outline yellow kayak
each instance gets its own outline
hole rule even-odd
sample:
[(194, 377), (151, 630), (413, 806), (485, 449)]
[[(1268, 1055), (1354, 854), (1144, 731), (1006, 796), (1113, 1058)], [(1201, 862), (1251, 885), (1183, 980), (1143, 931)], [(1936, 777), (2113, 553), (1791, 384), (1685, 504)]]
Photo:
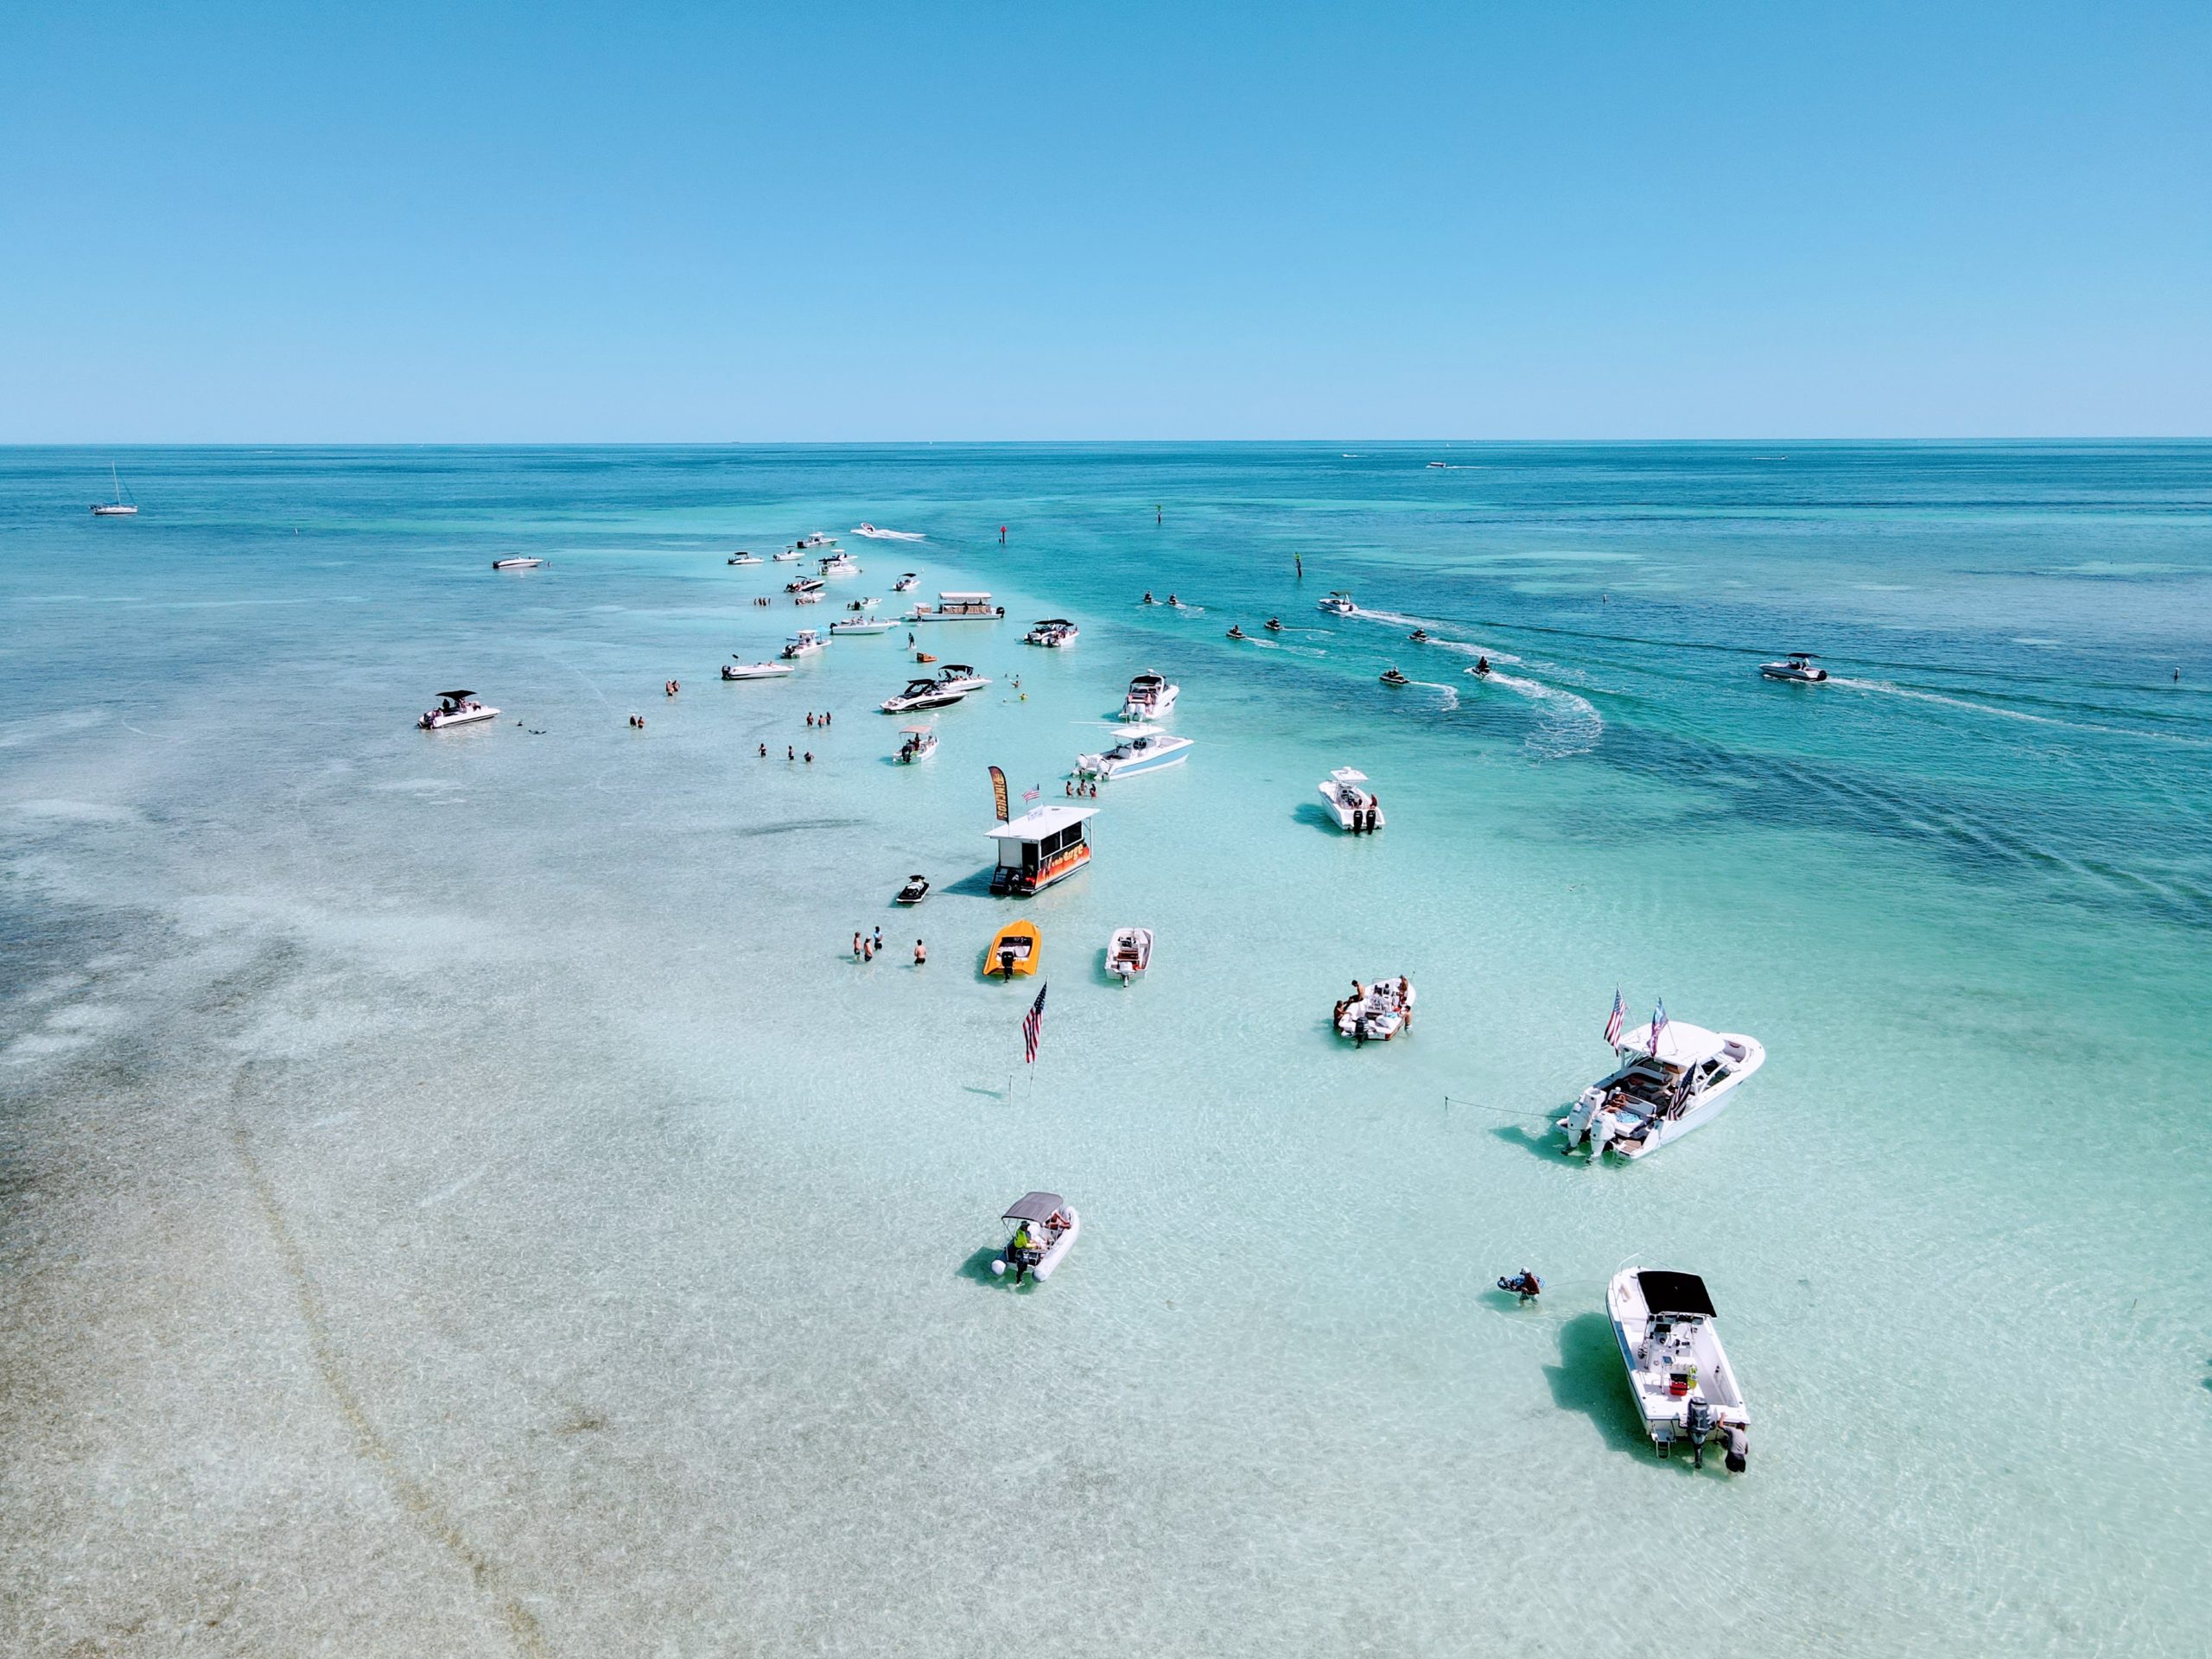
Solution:
[(1026, 920), (1015, 920), (1000, 930), (987, 950), (983, 968), (984, 975), (1008, 976), (1034, 975), (1041, 955), (1041, 938), (1036, 925)]

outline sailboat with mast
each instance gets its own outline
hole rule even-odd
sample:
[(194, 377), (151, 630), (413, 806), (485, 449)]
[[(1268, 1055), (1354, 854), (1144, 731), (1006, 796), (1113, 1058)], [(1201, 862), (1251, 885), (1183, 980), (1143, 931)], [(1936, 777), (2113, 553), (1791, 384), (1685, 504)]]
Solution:
[(105, 517), (135, 516), (138, 512), (137, 506), (120, 484), (119, 474), (112, 462), (111, 469), (116, 493), (113, 501), (92, 504), (90, 510), (93, 516)]

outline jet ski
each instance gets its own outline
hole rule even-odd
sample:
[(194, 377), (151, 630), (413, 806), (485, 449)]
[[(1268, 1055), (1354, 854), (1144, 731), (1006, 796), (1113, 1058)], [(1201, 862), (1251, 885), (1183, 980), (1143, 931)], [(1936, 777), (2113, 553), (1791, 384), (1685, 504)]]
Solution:
[(1227, 632), (1226, 638), (1231, 640), (1245, 640), (1248, 637), (1242, 629), (1240, 625), (1232, 625), (1231, 628)]
[(1417, 627), (1408, 637), (1409, 641), (1413, 643), (1427, 643), (1430, 637), (1425, 629)]
[(1394, 664), (1380, 677), (1382, 683), (1397, 687), (1402, 687), (1412, 683)]
[(1283, 626), (1279, 619), (1271, 617), (1265, 625), (1266, 629), (1270, 632), (1280, 632)]

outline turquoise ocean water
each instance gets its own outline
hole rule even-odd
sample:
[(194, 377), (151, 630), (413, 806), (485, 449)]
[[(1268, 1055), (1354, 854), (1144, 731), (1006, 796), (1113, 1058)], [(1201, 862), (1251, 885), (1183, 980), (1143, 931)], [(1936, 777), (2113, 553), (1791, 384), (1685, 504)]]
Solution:
[[(2212, 1056), (2212, 446), (1344, 446), (0, 452), (0, 914), (7, 936), (1, 1077), (10, 1652), (140, 1640), (148, 1650), (882, 1653), (1624, 1653), (1690, 1641), (1725, 1652), (2199, 1654), (2212, 1627), (2201, 1556), (2212, 1533), (2212, 1217), (2196, 1118)], [(1706, 1275), (1755, 1417), (1747, 1476), (1656, 1460), (1641, 1441), (1601, 1308), (1606, 1276), (1634, 1255)], [(1606, 1066), (1601, 1027), (1617, 985), (1631, 1008), (1757, 1035), (1770, 1058), (1715, 1125), (1633, 1168), (1567, 1162), (1541, 1125)], [(1178, 680), (1186, 766), (1105, 787), (1090, 870), (1031, 902), (988, 898), (989, 764), (1049, 797), (1143, 667)], [(906, 632), (841, 641), (780, 683), (715, 678), (911, 568), (936, 589), (989, 588), (1009, 618), (921, 634), (997, 683), (940, 716), (933, 760), (893, 766)], [(980, 1271), (1003, 1203), (1034, 1185), (1068, 1194), (1085, 1230), (1059, 1277), (1019, 1294)], [(977, 953), (1016, 914), (1040, 925), (1049, 997), (1040, 1062), (1019, 1064), (1027, 988), (982, 982)], [(1325, 1029), (1348, 981), (1402, 971), (1421, 994), (1410, 1037), (1357, 1052)], [(795, 612), (777, 565), (726, 567), (817, 528), (841, 536), (865, 575)], [(1316, 783), (1343, 764), (1370, 774), (1390, 826), (1354, 841), (1320, 818)], [(1124, 921), (1156, 930), (1154, 971), (1126, 991), (1102, 972), (1106, 935)], [(412, 718), (452, 684), (500, 706), (498, 724), (426, 735)], [(1756, 663), (1789, 647), (1824, 652), (1828, 686), (1763, 683)], [(1528, 1265), (1553, 1287), (1526, 1312), (1489, 1287)], [(144, 512), (93, 521), (113, 459)], [(1072, 651), (1025, 648), (1022, 624), (1076, 619)], [(889, 900), (910, 870), (939, 888), (911, 913)], [(928, 534), (911, 546), (852, 537), (861, 519)], [(887, 959), (854, 963), (851, 933), (881, 925)]]

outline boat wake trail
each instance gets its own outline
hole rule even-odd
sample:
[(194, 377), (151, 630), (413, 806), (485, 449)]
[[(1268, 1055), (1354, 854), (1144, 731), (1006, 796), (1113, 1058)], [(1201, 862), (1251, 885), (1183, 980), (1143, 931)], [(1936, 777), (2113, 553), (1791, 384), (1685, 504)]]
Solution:
[(2080, 732), (2177, 744), (2192, 747), (2208, 747), (2207, 741), (2177, 734), (2139, 730), (2063, 719), (1896, 684), (1891, 682), (1840, 676), (1831, 676), (1830, 684), (1939, 705), (1980, 715)]
[[(1492, 661), (1518, 664), (1525, 660), (1509, 652), (1474, 642), (1441, 638), (1433, 633), (1424, 644), (1469, 656), (1486, 656)], [(1362, 607), (1354, 613), (1360, 617), (1396, 626), (1432, 630), (1448, 625), (1410, 615)]]
[(1314, 657), (1318, 657), (1327, 654), (1325, 648), (1286, 643), (1255, 635), (1237, 643), (1249, 644), (1261, 648)]
[(1542, 759), (1560, 759), (1589, 752), (1598, 745), (1605, 728), (1603, 718), (1592, 702), (1577, 694), (1495, 670), (1483, 682), (1510, 690), (1537, 704), (1538, 723), (1525, 742), (1529, 750)]
[(1439, 690), (1444, 698), (1438, 712), (1450, 712), (1459, 708), (1460, 700), (1457, 689), (1445, 683), (1409, 679), (1408, 687), (1420, 687)]

